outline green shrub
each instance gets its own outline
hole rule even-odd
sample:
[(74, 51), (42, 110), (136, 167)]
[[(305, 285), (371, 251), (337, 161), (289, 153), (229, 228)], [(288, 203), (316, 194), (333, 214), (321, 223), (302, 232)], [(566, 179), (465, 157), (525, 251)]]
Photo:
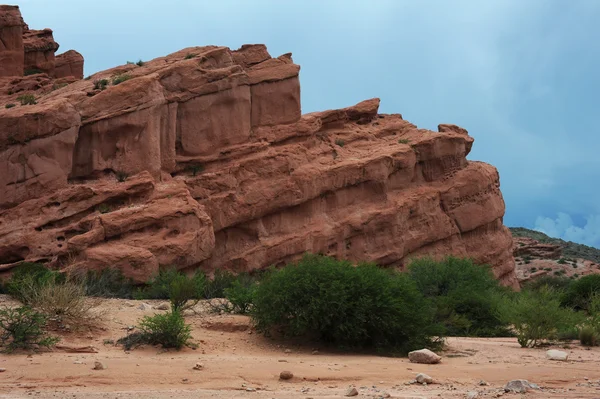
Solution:
[(108, 204), (102, 203), (97, 206), (97, 210), (102, 214), (105, 214), (111, 212), (112, 208)]
[(600, 335), (598, 331), (594, 327), (590, 325), (584, 325), (581, 329), (579, 333), (579, 338), (581, 345), (586, 346), (597, 346), (600, 341)]
[(398, 143), (403, 144), (409, 144), (410, 142), (410, 140), (406, 139), (402, 139), (398, 140)]
[(234, 274), (226, 270), (217, 269), (214, 274), (213, 278), (207, 281), (204, 292), (204, 296), (206, 299), (219, 298), (225, 298), (225, 289), (232, 287), (237, 278)]
[(136, 61), (136, 65), (141, 67), (141, 66), (145, 65), (145, 62), (144, 61), (140, 59), (140, 61), (139, 59), (137, 63)]
[(125, 172), (121, 171), (117, 171), (116, 174), (116, 175), (118, 182), (125, 182), (128, 176), (129, 175)]
[(430, 258), (417, 259), (410, 263), (408, 268), (410, 277), (414, 280), (420, 292), (427, 298), (431, 299), (436, 308), (436, 320), (444, 326), (447, 335), (458, 336), (504, 336), (508, 334), (506, 323), (502, 321), (498, 315), (498, 307), (500, 300), (500, 293), (504, 291), (499, 285), (488, 266), (478, 266), (470, 260), (448, 257), (441, 261), (436, 261)]
[(17, 97), (17, 101), (20, 101), (21, 105), (33, 105), (37, 104), (37, 102), (35, 96), (32, 94), (24, 94), (22, 95)]
[(250, 312), (253, 303), (254, 297), (257, 287), (256, 283), (248, 280), (245, 284), (243, 279), (238, 279), (233, 282), (231, 287), (224, 289), (224, 294), (231, 305), (233, 313), (246, 314)]
[(43, 73), (43, 71), (37, 68), (28, 68), (24, 70), (24, 76), (29, 76), (31, 75)]
[(587, 311), (588, 315), (580, 331), (579, 338), (582, 345), (589, 346), (594, 346), (600, 344), (600, 294), (594, 294), (590, 297)]
[(197, 54), (193, 54), (189, 53), (191, 54), (185, 54), (187, 55), (183, 58), (186, 60), (194, 58), (196, 55)]
[(131, 76), (129, 74), (123, 73), (125, 74), (119, 74), (113, 77), (112, 79), (112, 83), (113, 85), (117, 85), (121, 83), (130, 79), (131, 79)]
[(143, 337), (143, 341), (154, 346), (158, 344), (165, 348), (173, 348), (180, 349), (190, 341), (191, 337), (191, 326), (185, 323), (185, 320), (180, 311), (174, 310), (164, 314), (157, 314), (153, 316), (147, 316), (142, 319), (139, 326)]
[(119, 269), (113, 268), (109, 268), (99, 271), (88, 271), (84, 277), (85, 281), (84, 284), (87, 296), (95, 297), (114, 298), (120, 298), (131, 299), (135, 290), (135, 286), (131, 280), (124, 277)]
[(46, 323), (46, 316), (28, 307), (25, 306), (16, 308), (8, 308), (0, 309), (0, 345), (5, 352), (11, 352), (17, 349), (26, 349), (24, 350), (36, 349), (40, 347), (50, 347), (56, 344), (60, 340), (55, 337), (47, 336), (44, 330)]
[(199, 173), (203, 171), (204, 169), (203, 165), (199, 164), (193, 164), (189, 166), (190, 171), (191, 171), (193, 176), (195, 176)]
[(8, 109), (12, 108), (16, 106), (17, 105), (13, 103), (9, 103), (5, 105), (5, 108)]
[(50, 270), (43, 265), (38, 263), (23, 262), (14, 269), (10, 278), (7, 282), (5, 286), (7, 293), (19, 301), (24, 302), (31, 295), (31, 291), (37, 291), (42, 287), (52, 282), (63, 281), (64, 277), (60, 273)]
[(562, 299), (563, 306), (571, 307), (577, 310), (589, 310), (592, 298), (600, 294), (600, 274), (592, 274), (573, 281), (569, 286)]
[(97, 90), (105, 90), (109, 83), (110, 82), (106, 79), (101, 79), (99, 80), (95, 80), (94, 83), (94, 89)]
[(171, 303), (173, 310), (179, 310), (185, 308), (190, 300), (197, 300), (203, 298), (206, 284), (206, 279), (203, 273), (197, 272), (191, 278), (180, 272), (174, 269), (170, 269), (160, 271), (157, 277), (150, 281), (144, 289), (137, 292), (134, 296), (138, 299), (168, 299)]
[(563, 277), (546, 276), (542, 276), (532, 281), (525, 283), (523, 288), (536, 291), (543, 287), (549, 287), (557, 291), (561, 291), (567, 289), (571, 283), (570, 279)]
[(430, 303), (417, 290), (414, 283), (407, 275), (378, 268), (373, 265), (360, 265), (355, 267), (347, 261), (338, 261), (332, 258), (316, 255), (306, 255), (296, 264), (291, 264), (282, 269), (269, 273), (256, 288), (252, 317), (258, 331), (268, 334), (275, 329), (287, 336), (295, 336), (314, 339), (344, 348), (363, 348), (376, 349), (390, 354), (405, 353), (410, 350), (434, 345), (432, 337), (441, 331), (433, 321), (433, 310)]
[(560, 294), (545, 285), (536, 291), (526, 290), (505, 298), (500, 309), (499, 316), (513, 327), (517, 335), (517, 340), (522, 347), (536, 347), (545, 341), (558, 338), (558, 332), (567, 330), (578, 323), (578, 315), (570, 309), (560, 307)]
[(335, 142), (335, 144), (341, 147), (343, 147), (345, 144), (344, 140), (340, 139), (336, 139)]
[(564, 258), (560, 258), (557, 263), (560, 264), (566, 264), (567, 262)]

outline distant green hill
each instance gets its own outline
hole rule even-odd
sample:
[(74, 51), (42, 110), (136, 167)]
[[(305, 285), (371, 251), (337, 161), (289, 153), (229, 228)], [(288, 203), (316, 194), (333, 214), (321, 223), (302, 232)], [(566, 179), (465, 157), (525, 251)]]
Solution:
[(600, 249), (590, 247), (585, 245), (550, 237), (543, 233), (536, 231), (519, 227), (511, 227), (510, 230), (514, 237), (529, 237), (543, 243), (557, 244), (562, 246), (563, 250), (562, 251), (564, 257), (572, 257), (584, 259), (592, 261), (596, 263), (600, 263)]

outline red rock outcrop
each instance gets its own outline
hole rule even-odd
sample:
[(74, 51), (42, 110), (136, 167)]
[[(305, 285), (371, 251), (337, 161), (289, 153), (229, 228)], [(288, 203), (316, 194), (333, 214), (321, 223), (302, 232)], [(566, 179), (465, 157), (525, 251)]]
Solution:
[(70, 50), (66, 52), (55, 56), (55, 66), (54, 75), (56, 78), (73, 77), (78, 79), (82, 79), (84, 74), (84, 59), (81, 54), (74, 50)]
[[(49, 92), (37, 90), (35, 105), (0, 108), (0, 168), (7, 172), (0, 176), (0, 270), (9, 270), (20, 261), (41, 261), (65, 270), (116, 267), (137, 281), (145, 281), (161, 267), (172, 265), (185, 270), (226, 268), (237, 272), (286, 263), (307, 251), (401, 268), (413, 257), (427, 254), (468, 256), (493, 266), (494, 273), (504, 284), (516, 286), (511, 234), (502, 224), (504, 209), (496, 168), (483, 163), (466, 161), (474, 139), (462, 128), (441, 124), (438, 133), (418, 128), (398, 115), (379, 115), (379, 99), (371, 99), (348, 108), (301, 115), (299, 69), (289, 54), (272, 59), (264, 45), (247, 45), (237, 50), (213, 46), (189, 48), (139, 65), (123, 65)], [(0, 95), (0, 101), (14, 102), (14, 96)], [(110, 82), (103, 90), (101, 80)]]
[(0, 5), (0, 77), (9, 77), (38, 74), (45, 74), (55, 78), (74, 77), (78, 79), (83, 79), (83, 56), (72, 49), (60, 55), (55, 55), (60, 45), (54, 41), (52, 29), (32, 30), (24, 23), (18, 6)]
[(0, 5), (0, 77), (7, 76), (19, 76), (23, 74), (24, 62), (23, 29), (24, 23), (20, 12), (18, 6)]

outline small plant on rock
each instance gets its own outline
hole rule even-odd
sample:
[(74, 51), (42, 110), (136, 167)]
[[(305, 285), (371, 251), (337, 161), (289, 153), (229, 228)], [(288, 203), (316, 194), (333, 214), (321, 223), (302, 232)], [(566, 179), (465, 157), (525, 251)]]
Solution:
[(123, 82), (128, 80), (131, 79), (131, 75), (127, 74), (119, 74), (115, 76), (114, 76), (112, 80), (112, 84), (116, 86)]
[(189, 166), (189, 168), (193, 176), (195, 176), (199, 173), (201, 173), (204, 169), (203, 165), (199, 164), (193, 164)]
[(335, 142), (335, 144), (341, 147), (343, 147), (345, 144), (344, 140), (340, 139), (336, 139)]
[(128, 174), (125, 172), (121, 171), (117, 171), (116, 174), (116, 175), (118, 182), (125, 182), (128, 177)]
[(189, 53), (190, 54), (185, 54), (187, 55), (183, 58), (186, 60), (194, 58), (197, 55), (193, 54)]
[(410, 142), (410, 140), (406, 139), (402, 139), (398, 140), (398, 143), (403, 144), (409, 144)]
[(59, 338), (46, 335), (44, 329), (47, 320), (46, 316), (26, 306), (15, 308), (8, 308), (0, 309), (0, 345), (5, 352), (11, 352), (17, 349), (31, 350), (43, 347), (53, 347), (59, 340)]
[(144, 61), (140, 59), (140, 61), (139, 59), (137, 63), (136, 61), (136, 65), (140, 67), (146, 64), (145, 63)]
[(13, 103), (9, 103), (5, 105), (5, 108), (8, 109), (12, 108), (16, 106), (17, 105)]
[(105, 90), (107, 87), (109, 83), (110, 82), (106, 79), (100, 79), (94, 81), (94, 89), (97, 90)]
[(37, 102), (35, 96), (32, 94), (24, 94), (22, 95), (17, 97), (17, 100), (20, 101), (21, 105), (33, 105), (37, 104)]

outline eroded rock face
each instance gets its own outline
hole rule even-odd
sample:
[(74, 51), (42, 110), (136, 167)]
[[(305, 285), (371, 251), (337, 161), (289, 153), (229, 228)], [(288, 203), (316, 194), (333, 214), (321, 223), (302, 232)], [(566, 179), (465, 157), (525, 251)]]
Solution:
[(68, 50), (67, 52), (60, 54), (56, 55), (55, 60), (55, 64), (54, 75), (56, 78), (73, 77), (79, 79), (83, 79), (83, 75), (84, 59), (81, 54), (74, 50)]
[(55, 55), (60, 45), (53, 39), (53, 31), (47, 28), (42, 30), (30, 30), (23, 20), (18, 6), (0, 5), (0, 77), (7, 77), (26, 76), (38, 74), (46, 74), (50, 77), (57, 78), (72, 77), (83, 79), (83, 56), (72, 49), (60, 55)]
[(23, 29), (24, 23), (18, 6), (0, 5), (0, 77), (7, 76), (19, 76), (23, 74), (24, 60), (23, 33)]
[[(413, 257), (424, 255), (443, 256), (452, 254), (491, 264), (497, 277), (506, 285), (516, 285), (511, 235), (503, 225), (504, 203), (500, 192), (498, 172), (491, 165), (466, 160), (474, 140), (465, 130), (453, 125), (440, 125), (440, 133), (419, 129), (398, 115), (379, 115), (379, 99), (371, 99), (348, 108), (301, 115), (299, 68), (288, 54), (273, 59), (263, 45), (247, 45), (237, 50), (213, 46), (189, 48), (139, 65), (123, 65), (50, 92), (36, 91), (37, 105), (0, 108), (0, 168), (8, 172), (0, 177), (0, 270), (9, 270), (20, 261), (41, 261), (65, 270), (83, 270), (116, 267), (137, 281), (146, 281), (162, 267), (173, 265), (182, 269), (249, 271), (295, 260), (306, 251), (401, 268)], [(104, 89), (95, 88), (93, 82), (120, 75), (130, 78)], [(13, 97), (0, 94), (0, 103), (13, 101)]]

